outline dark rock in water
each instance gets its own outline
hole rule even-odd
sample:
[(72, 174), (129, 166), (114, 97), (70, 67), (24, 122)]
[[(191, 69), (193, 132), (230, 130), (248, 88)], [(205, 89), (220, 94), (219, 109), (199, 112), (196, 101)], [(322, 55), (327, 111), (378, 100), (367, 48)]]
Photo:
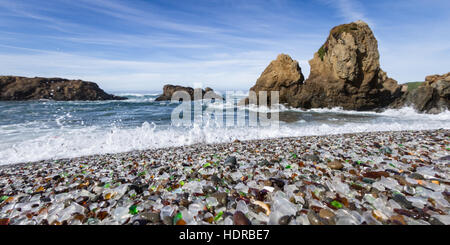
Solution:
[(409, 201), (403, 196), (404, 195), (398, 194), (397, 193), (393, 195), (393, 199), (403, 207), (407, 209), (412, 209), (415, 207), (411, 204), (413, 203)]
[(425, 82), (421, 84), (418, 88), (411, 91), (405, 94), (394, 103), (391, 107), (398, 108), (408, 106), (413, 106), (416, 110), (420, 112), (433, 113), (439, 113), (445, 110), (450, 109), (450, 73), (442, 75), (434, 75), (425, 77)]
[(230, 156), (225, 160), (224, 164), (227, 165), (235, 166), (237, 163), (236, 157), (232, 156)]
[[(167, 101), (172, 100), (173, 95), (177, 92), (180, 92), (180, 96), (182, 97), (184, 95), (191, 100), (212, 99), (223, 99), (223, 97), (217, 94), (210, 88), (209, 87), (204, 90), (199, 88), (186, 87), (173, 85), (165, 85), (163, 88), (163, 94), (156, 98), (156, 101)], [(179, 100), (182, 100), (180, 97)]]
[(59, 78), (38, 78), (40, 77), (31, 78), (11, 76), (0, 76), (0, 101), (16, 101), (39, 100), (44, 99), (60, 101), (76, 101), (115, 100), (125, 100), (126, 98), (108, 94), (101, 89), (99, 87), (96, 83), (79, 80), (71, 80)]
[(236, 225), (251, 225), (251, 223), (249, 219), (245, 216), (245, 214), (240, 211), (236, 211), (233, 216), (233, 224)]
[(320, 159), (318, 156), (310, 154), (306, 155), (305, 154), (304, 159), (308, 161), (318, 162)]

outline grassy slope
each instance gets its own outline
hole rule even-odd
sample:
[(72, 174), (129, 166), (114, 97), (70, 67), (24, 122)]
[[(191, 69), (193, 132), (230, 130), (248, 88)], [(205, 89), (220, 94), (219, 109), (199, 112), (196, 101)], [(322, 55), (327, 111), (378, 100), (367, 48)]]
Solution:
[(407, 83), (404, 83), (408, 85), (408, 91), (411, 91), (419, 87), (423, 82), (411, 82)]

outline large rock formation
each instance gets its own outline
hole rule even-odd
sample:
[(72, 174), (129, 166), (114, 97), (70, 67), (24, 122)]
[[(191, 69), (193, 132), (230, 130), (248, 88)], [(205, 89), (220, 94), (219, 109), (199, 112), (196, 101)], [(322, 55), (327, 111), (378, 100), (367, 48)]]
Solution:
[[(156, 98), (156, 101), (164, 101), (171, 100), (174, 93), (177, 92), (182, 91), (187, 92), (190, 96), (191, 100), (202, 99), (203, 99), (206, 93), (207, 93), (215, 98), (222, 98), (223, 97), (215, 93), (213, 89), (209, 88), (210, 87), (205, 88), (205, 90), (198, 88), (195, 89), (191, 87), (186, 87), (175, 85), (165, 85), (163, 88), (163, 94)], [(195, 98), (195, 94), (196, 90), (201, 90), (201, 98)]]
[[(289, 56), (285, 54), (279, 54), (277, 59), (271, 62), (261, 75), (254, 86), (249, 90), (256, 92), (259, 102), (259, 91), (279, 91), (279, 102), (285, 104), (294, 104), (295, 100), (294, 96), (299, 92), (300, 88), (303, 83), (304, 79), (301, 69), (297, 61), (294, 60)], [(268, 102), (267, 105), (269, 105), (271, 100), (270, 92), (267, 92), (267, 98)]]
[(368, 25), (361, 21), (337, 26), (332, 29), (326, 41), (310, 61), (311, 70), (309, 78), (305, 81), (297, 62), (286, 55), (281, 55), (268, 66), (251, 90), (256, 92), (261, 91), (280, 91), (280, 102), (293, 107), (310, 108), (341, 107), (347, 110), (371, 110), (386, 107), (402, 94), (401, 88), (394, 79), (388, 78), (385, 72), (380, 68), (378, 46), (377, 41)]
[(313, 59), (309, 61), (311, 68), (310, 76), (305, 82), (300, 92), (297, 97), (297, 103), (293, 106), (305, 108), (330, 107), (341, 107), (348, 110), (369, 110), (386, 107), (401, 95), (401, 88), (396, 81), (388, 77), (384, 71), (380, 68), (378, 46), (377, 41), (373, 33), (367, 24), (361, 21), (358, 21), (353, 23), (341, 25), (333, 28), (330, 33), (326, 41), (315, 55)]
[(420, 112), (433, 113), (439, 113), (445, 110), (450, 109), (450, 73), (442, 75), (433, 75), (425, 77), (425, 82), (421, 84), (418, 88), (411, 91), (405, 94), (394, 103), (391, 107), (398, 108), (405, 106), (411, 106)]
[(62, 101), (81, 100), (85, 101), (102, 100), (123, 100), (128, 98), (115, 96), (104, 92), (96, 83), (77, 80), (70, 80), (59, 78), (41, 78), (39, 77), (31, 78), (12, 76), (0, 76), (0, 100), (5, 101), (11, 101), (36, 100), (45, 99)]

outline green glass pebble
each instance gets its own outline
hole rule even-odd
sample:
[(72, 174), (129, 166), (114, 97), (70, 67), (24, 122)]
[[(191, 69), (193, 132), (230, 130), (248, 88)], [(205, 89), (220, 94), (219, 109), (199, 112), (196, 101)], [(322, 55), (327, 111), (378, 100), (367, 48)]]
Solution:
[(184, 181), (180, 181), (180, 185), (183, 186), (184, 186), (185, 182)]
[(4, 201), (10, 197), (6, 196), (2, 196), (0, 200), (3, 202)]
[(108, 184), (105, 184), (104, 188), (110, 188), (111, 184), (110, 183), (106, 183)]
[(204, 168), (211, 166), (211, 163), (207, 163), (203, 165), (203, 169)]
[(223, 215), (223, 211), (222, 211), (218, 213), (214, 219), (214, 221), (215, 221), (219, 220), (222, 216)]
[(177, 212), (177, 216), (176, 214), (173, 219), (173, 223), (175, 224), (180, 220), (183, 218), (182, 215), (182, 214), (180, 211), (178, 214)]
[(363, 178), (362, 181), (369, 184), (373, 184), (375, 181), (375, 180), (368, 178)]
[(331, 203), (332, 207), (333, 205), (334, 207), (339, 209), (343, 207), (343, 205), (339, 202), (335, 200), (334, 199)]
[(132, 205), (129, 209), (129, 213), (133, 215), (139, 214), (138, 213), (137, 206), (136, 205)]
[(296, 159), (297, 157), (297, 156), (294, 152), (292, 155), (292, 158)]
[(286, 169), (290, 169), (291, 167), (292, 166), (288, 165), (284, 168)]

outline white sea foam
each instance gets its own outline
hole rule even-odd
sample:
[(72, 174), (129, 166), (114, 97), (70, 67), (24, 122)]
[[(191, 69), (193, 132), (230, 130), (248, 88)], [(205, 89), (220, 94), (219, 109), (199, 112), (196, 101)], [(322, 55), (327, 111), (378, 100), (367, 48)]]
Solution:
[[(0, 164), (8, 164), (24, 162), (99, 154), (124, 152), (128, 151), (187, 145), (201, 143), (213, 143), (230, 142), (236, 139), (243, 140), (261, 139), (281, 137), (304, 136), (362, 132), (385, 131), (444, 129), (450, 129), (450, 111), (435, 115), (419, 114), (408, 108), (397, 110), (387, 110), (382, 113), (341, 111), (337, 109), (327, 110), (310, 110), (319, 113), (336, 113), (367, 114), (380, 116), (365, 122), (327, 123), (312, 122), (282, 123), (279, 128), (254, 128), (250, 127), (218, 128), (209, 124), (205, 127), (194, 126), (188, 130), (181, 128), (165, 126), (158, 126), (148, 123), (143, 123), (142, 126), (132, 128), (104, 127), (91, 126), (87, 127), (64, 127), (42, 130), (35, 132), (35, 136), (14, 143), (8, 140), (0, 140)], [(17, 133), (21, 130), (38, 130), (23, 125), (14, 129), (0, 127), (0, 134), (5, 135)]]

